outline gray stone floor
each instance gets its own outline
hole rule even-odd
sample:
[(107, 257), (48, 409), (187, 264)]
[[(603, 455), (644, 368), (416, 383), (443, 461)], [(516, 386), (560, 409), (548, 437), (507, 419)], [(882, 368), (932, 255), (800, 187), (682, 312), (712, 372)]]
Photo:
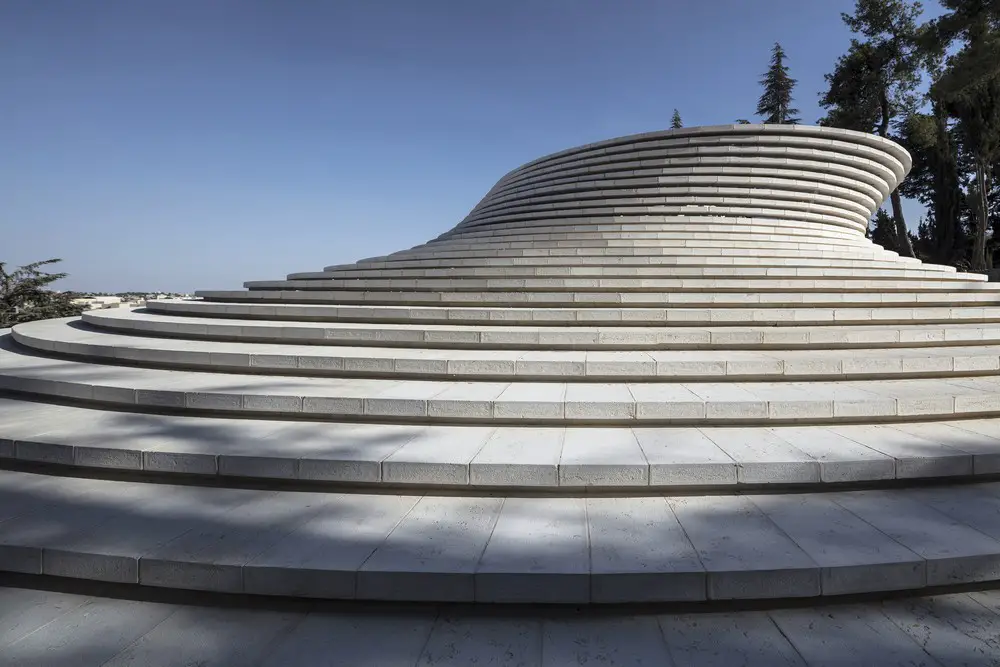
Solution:
[(216, 598), (183, 603), (116, 598), (9, 586), (0, 588), (0, 663), (6, 667), (249, 666), (292, 667), (322, 665), (364, 666), (495, 665), (656, 665), (701, 667), (810, 665), (815, 667), (1000, 665), (1000, 591), (966, 593), (868, 603), (751, 611), (663, 614), (609, 610), (489, 608), (434, 606), (398, 607), (361, 606), (244, 608)]

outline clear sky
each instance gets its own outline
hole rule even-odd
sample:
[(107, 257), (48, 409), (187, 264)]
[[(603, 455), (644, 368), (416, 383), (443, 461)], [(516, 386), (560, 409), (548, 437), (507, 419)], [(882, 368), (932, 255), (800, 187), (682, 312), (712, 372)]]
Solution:
[[(16, 265), (58, 255), (71, 275), (60, 288), (98, 291), (223, 289), (410, 247), (453, 227), (505, 171), (547, 153), (600, 139), (665, 128), (676, 106), (687, 125), (728, 123), (753, 114), (773, 41), (785, 47), (804, 123), (818, 119), (817, 93), (851, 37), (838, 15), (853, 8), (853, 0), (330, 0), (1, 0), (0, 10), (0, 260)], [(912, 226), (920, 210), (909, 205)]]

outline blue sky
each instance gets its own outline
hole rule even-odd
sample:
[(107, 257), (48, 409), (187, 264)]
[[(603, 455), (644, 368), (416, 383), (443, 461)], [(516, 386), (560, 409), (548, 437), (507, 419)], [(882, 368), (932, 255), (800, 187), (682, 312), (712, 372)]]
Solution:
[[(795, 101), (805, 122), (816, 122), (823, 78), (851, 39), (838, 14), (852, 9), (854, 0), (508, 0), (501, 2), (470, 0), (90, 0), (2, 0), (0, 9), (0, 260), (16, 265), (54, 256), (63, 257), (67, 289), (184, 291), (239, 287), (244, 280), (277, 278), (416, 245), (454, 226), (504, 172), (541, 155), (591, 141), (667, 127), (674, 106), (688, 125), (727, 123), (753, 114), (772, 43), (781, 41), (798, 84)], [(919, 209), (909, 205), (910, 224), (915, 225)]]

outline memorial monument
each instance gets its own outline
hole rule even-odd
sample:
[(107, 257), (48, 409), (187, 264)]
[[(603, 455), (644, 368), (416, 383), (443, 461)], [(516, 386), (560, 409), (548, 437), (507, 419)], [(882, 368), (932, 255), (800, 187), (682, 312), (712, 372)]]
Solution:
[(401, 252), (177, 300), (20, 325), (1, 339), (0, 360), (0, 494), (0, 570), (188, 589), (344, 599), (586, 603), (786, 598), (904, 590), (1000, 579), (1000, 398), (1000, 291), (984, 277), (897, 256), (866, 239), (868, 220), (910, 169), (905, 150), (876, 136), (836, 129), (785, 125), (734, 125), (655, 132), (588, 144), (535, 160), (505, 175), (459, 224), (432, 241)]

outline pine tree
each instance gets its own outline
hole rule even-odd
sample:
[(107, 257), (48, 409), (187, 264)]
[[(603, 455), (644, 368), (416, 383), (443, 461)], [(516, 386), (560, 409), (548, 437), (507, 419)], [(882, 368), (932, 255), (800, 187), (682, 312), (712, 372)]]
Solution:
[(681, 117), (678, 110), (675, 108), (673, 112), (671, 124), (671, 129), (681, 129), (683, 126)]
[(923, 245), (920, 249), (914, 248), (922, 258), (936, 263), (955, 265), (968, 252), (966, 232), (962, 220), (968, 213), (961, 186), (961, 174), (959, 162), (967, 162), (969, 158), (962, 151), (957, 129), (949, 126), (947, 116), (942, 104), (932, 99), (931, 113), (914, 113), (901, 125), (899, 135), (895, 138), (912, 156), (912, 168), (898, 189), (901, 195), (918, 201), (927, 207), (927, 216), (917, 235)]
[(50, 259), (25, 265), (11, 272), (7, 272), (4, 263), (0, 262), (0, 328), (6, 328), (21, 323), (37, 320), (53, 318), (76, 316), (82, 312), (83, 307), (72, 303), (72, 298), (69, 294), (54, 292), (46, 288), (52, 283), (66, 276), (66, 273), (48, 273), (40, 268), (60, 261), (60, 259)]
[(987, 253), (987, 243), (996, 202), (990, 197), (994, 183), (993, 169), (1000, 161), (1000, 0), (942, 0), (941, 4), (948, 11), (932, 24), (927, 40), (941, 55), (958, 42), (962, 47), (947, 56), (947, 66), (931, 87), (931, 97), (941, 101), (949, 116), (957, 120), (957, 129), (963, 149), (971, 158), (975, 180), (966, 187), (966, 201), (975, 221), (971, 265), (973, 270), (983, 271), (991, 267), (992, 252)]
[(756, 114), (762, 117), (764, 123), (781, 124), (797, 124), (800, 120), (794, 117), (798, 110), (791, 107), (792, 101), (792, 91), (797, 81), (789, 76), (789, 69), (784, 63), (786, 55), (780, 44), (776, 42), (772, 50), (771, 65), (760, 81), (764, 87), (764, 91), (759, 100)]
[(873, 242), (890, 251), (898, 252), (897, 243), (893, 220), (887, 212), (883, 209), (879, 208), (876, 213), (872, 218), (869, 225), (869, 236)]
[[(926, 61), (926, 52), (921, 46), (924, 30), (916, 23), (922, 11), (920, 3), (906, 0), (857, 0), (854, 14), (841, 14), (842, 20), (853, 33), (865, 39), (852, 39), (847, 53), (838, 59), (833, 73), (824, 75), (829, 88), (821, 97), (820, 105), (828, 110), (826, 115), (819, 124), (874, 133), (886, 138), (894, 125), (898, 127), (917, 107), (916, 89), (920, 81), (920, 69)], [(914, 257), (898, 191), (890, 193), (892, 215), (896, 229), (898, 253)]]

